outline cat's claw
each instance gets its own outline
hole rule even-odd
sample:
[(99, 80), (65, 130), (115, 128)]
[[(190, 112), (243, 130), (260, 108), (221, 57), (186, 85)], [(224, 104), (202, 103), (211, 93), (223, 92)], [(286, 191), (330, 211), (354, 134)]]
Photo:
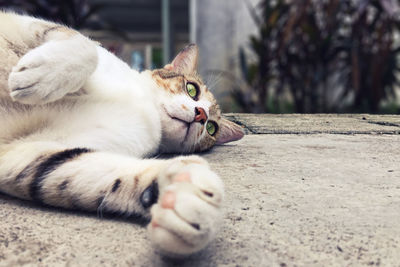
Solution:
[(158, 202), (152, 207), (151, 211), (152, 219), (148, 227), (149, 232), (152, 240), (158, 249), (170, 255), (184, 255), (191, 254), (200, 250), (206, 246), (215, 235), (218, 228), (221, 217), (221, 206), (223, 198), (223, 184), (219, 177), (213, 172), (209, 168), (206, 162), (199, 157), (195, 156), (179, 158), (169, 167), (166, 173), (159, 178), (159, 182), (160, 196)]

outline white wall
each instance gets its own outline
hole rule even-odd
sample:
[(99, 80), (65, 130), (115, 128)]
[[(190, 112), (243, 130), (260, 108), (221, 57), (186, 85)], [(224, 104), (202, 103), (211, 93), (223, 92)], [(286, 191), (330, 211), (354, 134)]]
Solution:
[[(257, 28), (250, 14), (245, 0), (191, 0), (192, 16), (192, 21), (195, 29), (192, 33), (192, 39), (199, 45), (200, 53), (199, 70), (201, 75), (206, 78), (212, 79), (215, 77), (210, 77), (210, 71), (221, 71), (228, 72), (229, 75), (223, 75), (216, 87), (211, 88), (225, 110), (229, 110), (231, 106), (229, 99), (229, 89), (233, 86), (226, 77), (231, 75), (240, 78), (239, 63), (239, 47), (249, 47), (249, 35), (257, 33)], [(249, 0), (248, 2), (255, 6), (260, 0)]]

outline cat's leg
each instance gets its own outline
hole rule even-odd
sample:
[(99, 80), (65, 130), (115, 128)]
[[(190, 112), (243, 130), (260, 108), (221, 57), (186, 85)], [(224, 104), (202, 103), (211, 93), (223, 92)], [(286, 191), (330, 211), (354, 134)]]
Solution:
[(70, 29), (60, 26), (55, 26), (46, 30), (46, 27), (41, 33), (41, 37), (44, 42), (21, 57), (16, 66), (13, 67), (8, 79), (10, 95), (13, 100), (26, 104), (43, 104), (58, 100), (66, 95), (80, 90), (88, 78), (93, 72), (97, 65), (97, 57), (96, 44), (82, 35)]
[(53, 206), (91, 211), (116, 213), (128, 215), (139, 215), (152, 220), (148, 227), (151, 238), (156, 246), (165, 252), (184, 255), (195, 252), (203, 248), (213, 237), (218, 227), (221, 213), (220, 207), (223, 197), (223, 186), (219, 177), (209, 169), (208, 164), (202, 159), (196, 156), (183, 157), (167, 160), (143, 159), (136, 159), (116, 154), (97, 152), (82, 148), (67, 149), (56, 143), (48, 142), (34, 142), (28, 143), (12, 144), (0, 147), (0, 191), (21, 198), (26, 199)]

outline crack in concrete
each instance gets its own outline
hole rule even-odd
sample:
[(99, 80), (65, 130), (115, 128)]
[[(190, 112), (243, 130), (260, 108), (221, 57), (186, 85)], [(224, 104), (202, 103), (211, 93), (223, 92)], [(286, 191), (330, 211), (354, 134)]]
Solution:
[(257, 132), (251, 133), (249, 134), (260, 135), (319, 135), (323, 134), (342, 135), (396, 135), (400, 134), (400, 131), (347, 131), (287, 131), (278, 130), (274, 131), (262, 132)]
[(252, 134), (260, 134), (256, 132), (241, 121), (239, 120), (234, 116), (228, 116), (229, 120), (241, 126), (247, 130)]
[(400, 129), (400, 124), (393, 123), (389, 122), (381, 121), (367, 121), (367, 123), (379, 125), (384, 126), (399, 127)]

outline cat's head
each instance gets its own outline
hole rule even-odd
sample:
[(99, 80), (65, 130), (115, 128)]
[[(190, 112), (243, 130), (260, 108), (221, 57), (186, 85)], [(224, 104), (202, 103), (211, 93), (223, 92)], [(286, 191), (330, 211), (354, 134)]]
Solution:
[(222, 117), (220, 109), (214, 97), (197, 73), (198, 49), (196, 45), (191, 44), (179, 53), (172, 62), (163, 68), (152, 71), (152, 77), (160, 90), (159, 104), (162, 126), (162, 131), (161, 152), (194, 152), (207, 150), (215, 144), (220, 144), (241, 139), (244, 135), (241, 127), (234, 123)]

